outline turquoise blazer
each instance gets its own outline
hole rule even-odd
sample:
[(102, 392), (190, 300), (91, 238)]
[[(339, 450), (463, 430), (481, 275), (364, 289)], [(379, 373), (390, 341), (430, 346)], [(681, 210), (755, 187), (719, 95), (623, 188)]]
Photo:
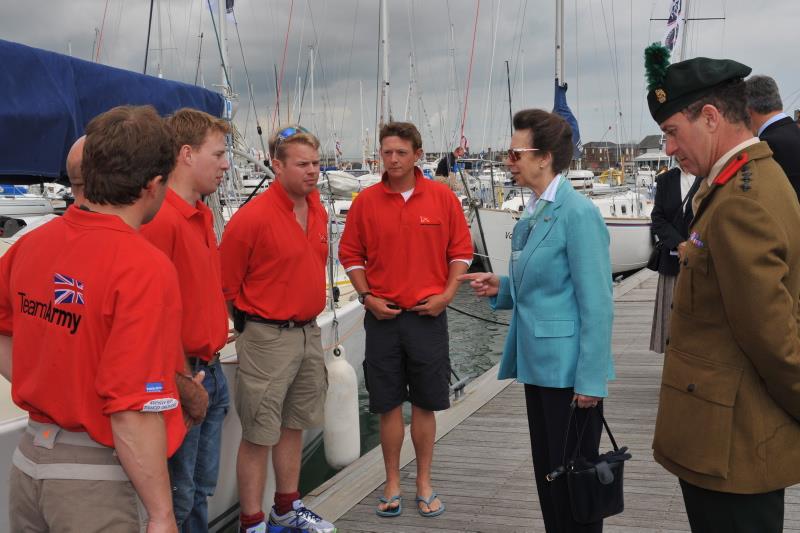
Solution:
[[(555, 388), (574, 388), (576, 393), (599, 397), (607, 397), (607, 382), (614, 378), (611, 339), (613, 315), (613, 293), (609, 249), (609, 234), (598, 208), (587, 198), (567, 184), (558, 188), (555, 200), (544, 207), (519, 256), (515, 266), (510, 266), (511, 277), (501, 276), (499, 293), (489, 301), (494, 309), (514, 309), (499, 369), (499, 379), (515, 378), (522, 383)], [(514, 229), (515, 234), (527, 220), (523, 218)]]

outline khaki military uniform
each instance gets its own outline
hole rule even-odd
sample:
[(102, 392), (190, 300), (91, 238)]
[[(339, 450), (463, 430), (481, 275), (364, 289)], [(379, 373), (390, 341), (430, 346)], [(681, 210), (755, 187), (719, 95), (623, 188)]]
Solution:
[(696, 196), (697, 207), (675, 291), (653, 448), (655, 459), (669, 471), (693, 485), (720, 492), (752, 494), (777, 490), (800, 482), (800, 305), (800, 208), (792, 187), (764, 141), (745, 148), (722, 167), (738, 164), (745, 153), (747, 162), (725, 184), (702, 185)]

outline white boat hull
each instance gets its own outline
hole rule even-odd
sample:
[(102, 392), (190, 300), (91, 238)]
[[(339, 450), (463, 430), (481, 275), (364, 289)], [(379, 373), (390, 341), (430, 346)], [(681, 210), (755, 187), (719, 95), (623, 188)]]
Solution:
[[(652, 249), (651, 222), (649, 216), (614, 217), (604, 216), (610, 238), (610, 246), (609, 250), (613, 273), (619, 273), (642, 268), (646, 265)], [(519, 218), (519, 213), (507, 210), (480, 208), (478, 211), (487, 249), (483, 247), (477, 218), (473, 216), (471, 222), (472, 237), (478, 254), (488, 256), (492, 271), (500, 275), (508, 275), (508, 264), (511, 252), (511, 237), (514, 226)]]

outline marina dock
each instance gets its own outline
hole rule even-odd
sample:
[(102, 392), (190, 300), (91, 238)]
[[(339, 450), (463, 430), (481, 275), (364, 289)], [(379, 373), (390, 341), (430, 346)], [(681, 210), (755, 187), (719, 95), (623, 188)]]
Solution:
[[(448, 410), (437, 415), (438, 427), (432, 474), (433, 486), (447, 506), (446, 512), (437, 518), (423, 518), (416, 511), (414, 502), (416, 466), (408, 428), (401, 458), (401, 481), (404, 511), (399, 518), (379, 518), (374, 511), (385, 478), (380, 448), (374, 449), (306, 496), (303, 500), (313, 509), (336, 523), (340, 532), (545, 532), (534, 484), (523, 387), (514, 381), (496, 381), (497, 371), (495, 367), (467, 385), (467, 393)], [(604, 413), (619, 444), (629, 447), (633, 457), (625, 466), (625, 512), (606, 520), (604, 531), (620, 533), (690, 531), (677, 479), (653, 460), (651, 446), (657, 406), (663, 356), (648, 351), (657, 274), (644, 269), (615, 287), (615, 313), (613, 344), (617, 378), (611, 385)], [(785, 532), (800, 532), (800, 486), (786, 490)], [(601, 444), (601, 453), (611, 448), (605, 435)]]

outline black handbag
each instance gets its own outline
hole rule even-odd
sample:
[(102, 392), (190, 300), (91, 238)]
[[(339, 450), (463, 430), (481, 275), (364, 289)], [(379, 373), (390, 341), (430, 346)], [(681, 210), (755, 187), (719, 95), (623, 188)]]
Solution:
[(646, 268), (658, 272), (663, 241), (658, 241), (654, 245), (647, 263)]
[[(594, 461), (589, 461), (582, 457), (577, 456), (590, 412), (579, 433), (570, 461), (566, 463), (566, 451), (567, 435), (565, 435), (562, 459), (563, 465), (547, 476), (547, 480), (552, 482), (565, 473), (573, 518), (577, 523), (586, 524), (597, 522), (607, 517), (621, 513), (624, 509), (623, 484), (624, 462), (632, 457), (627, 447), (619, 448), (602, 413), (593, 409), (600, 417), (614, 449), (601, 455)], [(573, 400), (570, 411), (567, 429), (568, 434), (576, 406)]]

